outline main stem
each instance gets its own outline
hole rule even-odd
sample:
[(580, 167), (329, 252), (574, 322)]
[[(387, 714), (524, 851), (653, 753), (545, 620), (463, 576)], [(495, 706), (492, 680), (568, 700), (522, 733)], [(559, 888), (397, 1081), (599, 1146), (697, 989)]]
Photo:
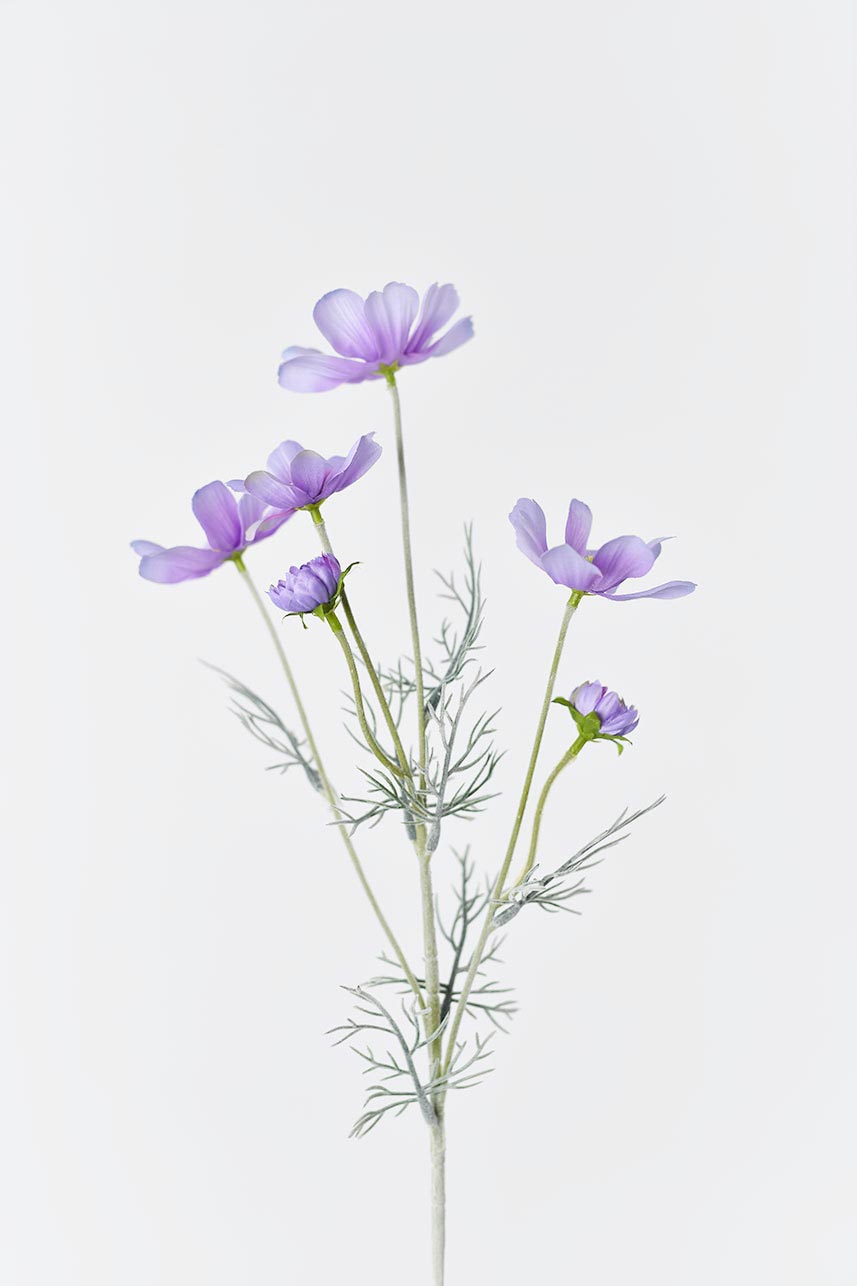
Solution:
[(510, 838), (501, 868), (495, 881), (484, 915), (483, 926), (469, 965), (449, 1031), (442, 1073), (447, 1073), (455, 1051), (455, 1042), (491, 931), (496, 903), (501, 899), (509, 869), (513, 858), (526, 810), (562, 652), (572, 617), (581, 598), (574, 593), (566, 606), (553, 656), (530, 758)]
[[(265, 624), (284, 672), (312, 758), (320, 779), (326, 800), (336, 820), (340, 821), (342, 816), (337, 803), (337, 796), (325, 769), (289, 662), (270, 615), (258, 590), (247, 572), (243, 559), (238, 555), (233, 560)], [(419, 1004), (423, 1006), (425, 1002), (421, 988), (373, 892), (350, 836), (344, 826), (336, 825), (359, 881), (381, 928)]]
[[(394, 371), (388, 368), (384, 373), (393, 403), (400, 500), (401, 527), (407, 596), (415, 674), (415, 695), (417, 714), (419, 789), (424, 791), (427, 757), (424, 680), (414, 581), (407, 480), (400, 402)], [(440, 1018), (440, 991), (434, 899), (430, 866), (431, 856), (426, 850), (426, 833), (424, 824), (417, 827), (416, 848), (419, 865), (425, 963), (426, 1029), (429, 1045), (428, 1050), (432, 1079), (439, 1074), (442, 1060), (442, 1035), (438, 1030)], [(443, 1286), (445, 1254), (445, 1149), (444, 1096), (441, 1092), (432, 1096), (438, 1123), (430, 1127), (431, 1163), (431, 1194), (430, 1201), (433, 1286)]]

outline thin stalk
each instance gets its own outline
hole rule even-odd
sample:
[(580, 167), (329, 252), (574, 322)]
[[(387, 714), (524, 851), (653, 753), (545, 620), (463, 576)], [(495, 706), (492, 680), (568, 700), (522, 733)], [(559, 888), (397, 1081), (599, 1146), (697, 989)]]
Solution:
[(357, 717), (366, 742), (371, 751), (387, 770), (399, 778), (406, 774), (402, 767), (388, 757), (377, 741), (367, 719), (358, 670), (353, 653), (340, 621), (334, 610), (326, 611), (325, 618), (342, 649), (352, 682)]
[[(309, 749), (321, 782), (324, 795), (336, 821), (340, 822), (343, 816), (337, 805), (337, 795), (324, 767), (291, 667), (270, 615), (239, 553), (233, 560), (267, 628), (288, 684)], [(343, 825), (336, 825), (358, 879), (379, 924), (420, 1006), (424, 1006), (425, 1002), (421, 988), (394, 933), (384, 915), (365, 873), (351, 838)]]
[[(387, 727), (392, 739), (397, 759), (404, 775), (411, 775), (408, 762), (389, 703), (383, 689), (375, 666), (355, 619), (347, 593), (343, 587), (340, 600), (351, 632), (367, 671)], [(335, 557), (326, 526), (317, 505), (309, 509), (324, 552)]]
[(424, 777), (426, 766), (426, 727), (423, 670), (414, 581), (406, 465), (405, 461), (400, 400), (394, 371), (387, 369), (385, 375), (393, 403), (400, 500), (402, 540), (405, 568), (406, 586), (415, 672), (419, 758), (420, 774)]
[[(426, 1031), (430, 1037), (428, 1048), (431, 1080), (439, 1075), (442, 1057), (442, 1035), (440, 1031), (440, 987), (435, 908), (430, 866), (431, 858), (425, 847), (425, 831), (422, 827), (417, 842), (417, 853), (420, 869), (420, 889), (422, 912), (425, 961)], [(443, 1286), (444, 1278), (445, 1231), (445, 1146), (444, 1095), (440, 1091), (431, 1097), (437, 1120), (430, 1128), (431, 1185), (430, 1194), (430, 1215), (433, 1273), (433, 1286)]]
[(570, 623), (582, 595), (574, 592), (566, 607), (553, 657), (530, 758), (507, 850), (484, 913), (483, 927), (475, 947), (449, 1030), (445, 1057), (442, 1067), (442, 1075), (448, 1071), (455, 1049), (455, 1043), (491, 930), (496, 903), (501, 899), (526, 810), (558, 669)]
[(525, 863), (514, 882), (513, 887), (518, 887), (525, 879), (534, 866), (544, 808), (551, 788), (562, 771), (575, 760), (588, 738), (579, 736), (548, 775), (535, 808), (529, 852)]

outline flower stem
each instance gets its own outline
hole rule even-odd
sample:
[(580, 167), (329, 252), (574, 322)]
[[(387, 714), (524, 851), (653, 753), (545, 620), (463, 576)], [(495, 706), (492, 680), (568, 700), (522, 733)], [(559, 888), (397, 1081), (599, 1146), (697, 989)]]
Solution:
[[(397, 759), (403, 775), (411, 775), (410, 768), (399, 734), (398, 729), (375, 666), (355, 619), (346, 591), (343, 586), (340, 600), (352, 634), (365, 667), (392, 739)], [(318, 533), (322, 548), (325, 553), (335, 556), (326, 527), (318, 506), (310, 506), (309, 510)]]
[(368, 747), (385, 768), (397, 777), (401, 777), (406, 774), (399, 764), (390, 759), (379, 744), (367, 720), (359, 674), (354, 656), (347, 638), (335, 611), (326, 611), (325, 618), (340, 645), (348, 667), (353, 689), (356, 711), (359, 723)]
[[(420, 869), (420, 887), (424, 940), (426, 1009), (424, 1023), (427, 1037), (431, 1081), (439, 1075), (442, 1057), (442, 1036), (440, 1032), (440, 989), (435, 907), (430, 866), (431, 858), (425, 847), (425, 827), (418, 830), (417, 853)], [(445, 1245), (445, 1142), (444, 1097), (442, 1091), (432, 1094), (432, 1104), (436, 1117), (436, 1123), (430, 1127), (431, 1186), (430, 1207), (433, 1278), (433, 1286), (443, 1286)]]
[(543, 813), (547, 798), (554, 783), (566, 766), (573, 762), (588, 739), (583, 736), (579, 736), (550, 773), (545, 782), (535, 808), (530, 846), (527, 860), (514, 882), (513, 887), (518, 887), (525, 879), (534, 865)]
[[(341, 822), (342, 814), (338, 807), (336, 793), (324, 767), (291, 667), (270, 615), (239, 553), (233, 560), (267, 628), (287, 681), (310, 752), (321, 782), (324, 795), (336, 821)], [(420, 1006), (424, 1006), (425, 1002), (421, 988), (400, 945), (383, 913), (366, 875), (351, 838), (343, 825), (336, 825), (358, 879), (380, 926)]]
[(394, 372), (388, 369), (385, 374), (393, 403), (400, 499), (402, 539), (405, 568), (406, 586), (415, 672), (419, 758), (420, 772), (424, 777), (426, 765), (426, 726), (423, 669), (414, 583), (407, 480), (402, 429), (401, 408), (399, 394)]
[(528, 801), (560, 661), (570, 623), (580, 599), (579, 595), (573, 594), (566, 607), (553, 657), (530, 758), (507, 850), (484, 913), (483, 927), (473, 952), (449, 1031), (442, 1074), (448, 1071), (455, 1049), (455, 1042), (468, 1002), (492, 927), (495, 905), (501, 899), (523, 821)]

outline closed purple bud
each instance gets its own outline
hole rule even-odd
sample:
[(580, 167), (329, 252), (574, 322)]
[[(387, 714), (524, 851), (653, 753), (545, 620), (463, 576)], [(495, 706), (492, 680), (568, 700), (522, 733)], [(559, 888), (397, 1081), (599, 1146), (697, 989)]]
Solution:
[(298, 567), (292, 566), (286, 576), (268, 589), (268, 594), (275, 606), (288, 613), (298, 614), (311, 613), (332, 603), (338, 593), (341, 576), (341, 566), (332, 554), (323, 554)]
[(603, 685), (596, 681), (581, 684), (571, 694), (569, 705), (581, 716), (595, 716), (599, 722), (594, 736), (611, 737), (623, 737), (635, 729), (639, 721), (638, 711), (633, 706), (629, 706), (614, 692), (609, 690)]

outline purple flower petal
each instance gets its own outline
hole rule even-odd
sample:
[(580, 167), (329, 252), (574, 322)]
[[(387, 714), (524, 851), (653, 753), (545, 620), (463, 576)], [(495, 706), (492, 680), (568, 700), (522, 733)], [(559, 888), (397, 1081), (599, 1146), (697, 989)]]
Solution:
[(659, 557), (662, 551), (662, 543), (673, 538), (674, 537), (660, 537), (646, 542), (652, 551), (655, 559)]
[(343, 490), (364, 475), (378, 459), (382, 451), (381, 445), (374, 441), (374, 432), (362, 436), (352, 447), (347, 457), (339, 464), (340, 458), (332, 457), (328, 462), (331, 467), (331, 489), (337, 492)]
[(294, 509), (300, 507), (305, 501), (295, 488), (289, 484), (281, 481), (265, 470), (261, 470), (252, 472), (245, 480), (245, 486), (248, 492), (257, 497), (266, 504), (278, 509)]
[(580, 714), (585, 715), (593, 712), (599, 700), (604, 696), (607, 690), (598, 680), (581, 684), (571, 694), (570, 702)]
[(621, 701), (619, 708), (610, 718), (602, 719), (600, 731), (604, 736), (625, 736), (636, 728), (639, 722), (639, 715), (635, 707), (626, 707)]
[(421, 353), (430, 343), (434, 335), (449, 321), (459, 305), (459, 295), (452, 284), (439, 285), (435, 283), (429, 287), (424, 296), (418, 322), (407, 344), (406, 354)]
[(390, 364), (398, 360), (405, 352), (409, 333), (419, 307), (419, 297), (413, 288), (402, 283), (391, 282), (386, 285), (382, 292), (371, 292), (365, 303), (365, 316), (374, 336), (377, 345), (378, 359), (381, 363)]
[(254, 543), (273, 534), (287, 521), (297, 512), (295, 508), (291, 508), (286, 510), (269, 514), (260, 522), (253, 539)]
[(291, 485), (306, 496), (304, 503), (312, 503), (325, 497), (325, 487), (329, 474), (329, 467), (326, 459), (312, 450), (303, 450), (292, 459), (291, 466)]
[(472, 318), (468, 317), (460, 320), (427, 351), (434, 357), (445, 355), (459, 347), (474, 336), (474, 328)]
[(579, 553), (585, 556), (592, 523), (592, 513), (588, 505), (574, 498), (570, 504), (566, 526), (565, 537), (566, 543)]
[(605, 691), (597, 702), (594, 711), (601, 721), (602, 725), (619, 711), (623, 708), (623, 703), (617, 693), (612, 691)]
[(304, 449), (300, 443), (292, 440), (285, 440), (276, 447), (268, 457), (266, 466), (268, 471), (276, 478), (287, 483), (291, 481), (291, 461)]
[(142, 557), (163, 552), (165, 547), (155, 543), (144, 540), (135, 540), (130, 542), (132, 550), (138, 555)]
[(538, 566), (542, 566), (541, 559), (547, 550), (546, 521), (544, 512), (534, 499), (520, 498), (509, 515), (509, 519), (516, 533), (516, 543), (519, 550)]
[(694, 591), (696, 587), (695, 583), (684, 581), (671, 581), (651, 589), (627, 594), (604, 593), (602, 597), (614, 601), (627, 601), (635, 599), (648, 598), (662, 599), (666, 600), (679, 598), (688, 595)]
[(363, 299), (353, 291), (345, 289), (336, 289), (324, 295), (315, 305), (313, 316), (317, 327), (335, 350), (344, 357), (359, 358), (368, 361), (377, 361), (380, 355), (379, 348), (366, 318)]
[(242, 529), (245, 542), (248, 532), (263, 516), (266, 506), (262, 500), (245, 491), (238, 500), (238, 514)]
[(207, 575), (228, 558), (228, 554), (214, 550), (206, 550), (190, 547), (174, 547), (142, 558), (138, 571), (143, 578), (158, 583), (178, 583), (189, 579), (200, 578)]
[(193, 512), (202, 527), (211, 548), (230, 553), (238, 549), (242, 545), (243, 533), (238, 515), (238, 506), (234, 495), (222, 481), (214, 481), (194, 492), (192, 503)]
[(598, 588), (599, 592), (609, 591), (628, 578), (635, 578), (645, 575), (651, 568), (655, 560), (655, 554), (642, 539), (636, 536), (622, 536), (609, 541), (600, 548), (593, 557), (593, 562), (602, 576)]
[(568, 545), (563, 544), (547, 551), (541, 558), (541, 565), (554, 582), (575, 591), (587, 591), (600, 581), (600, 571)]
[(286, 351), (278, 371), (279, 384), (290, 391), (301, 392), (327, 391), (345, 383), (354, 383), (363, 381), (374, 373), (372, 365), (349, 358), (328, 356), (311, 350), (291, 348)]

